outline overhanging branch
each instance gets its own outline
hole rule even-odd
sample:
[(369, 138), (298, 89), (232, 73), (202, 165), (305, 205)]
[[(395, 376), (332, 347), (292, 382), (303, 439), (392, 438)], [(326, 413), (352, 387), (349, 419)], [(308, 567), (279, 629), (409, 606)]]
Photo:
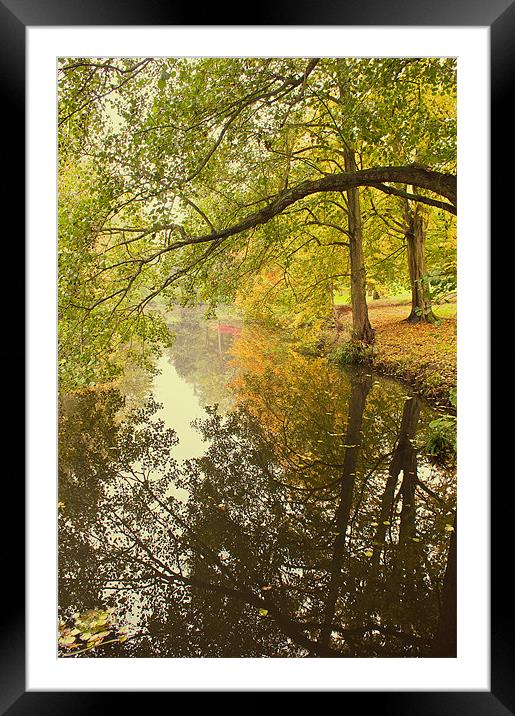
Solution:
[[(202, 236), (192, 237), (172, 243), (168, 249), (175, 249), (181, 246), (222, 240), (267, 222), (284, 211), (287, 207), (304, 198), (316, 193), (336, 191), (346, 191), (350, 189), (365, 186), (370, 186), (386, 193), (404, 193), (386, 186), (384, 182), (407, 184), (431, 191), (449, 200), (450, 204), (434, 200), (433, 204), (451, 213), (456, 213), (456, 176), (433, 171), (412, 165), (383, 167), (329, 175), (317, 180), (305, 181), (294, 187), (279, 193), (274, 199), (261, 209), (252, 213), (239, 222), (219, 231)], [(428, 197), (412, 194), (410, 198), (428, 204)]]

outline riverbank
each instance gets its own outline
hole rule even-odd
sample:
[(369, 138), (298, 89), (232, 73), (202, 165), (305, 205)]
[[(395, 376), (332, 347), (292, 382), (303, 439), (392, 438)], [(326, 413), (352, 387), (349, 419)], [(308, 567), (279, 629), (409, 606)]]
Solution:
[[(425, 324), (409, 324), (404, 321), (410, 313), (410, 300), (391, 298), (375, 300), (369, 303), (369, 319), (375, 331), (375, 342), (371, 355), (371, 367), (379, 372), (404, 380), (424, 396), (442, 406), (450, 407), (449, 394), (456, 386), (457, 371), (456, 360), (457, 343), (456, 328), (456, 303), (448, 303), (434, 307), (434, 313), (439, 318), (437, 325)], [(332, 340), (333, 351), (350, 339), (351, 313), (343, 316), (343, 326), (336, 341)]]

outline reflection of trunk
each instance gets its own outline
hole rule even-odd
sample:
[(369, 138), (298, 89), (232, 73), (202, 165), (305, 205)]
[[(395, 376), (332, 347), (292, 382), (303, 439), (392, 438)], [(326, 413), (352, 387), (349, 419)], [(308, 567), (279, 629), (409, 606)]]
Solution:
[(372, 383), (372, 376), (352, 376), (352, 382), (348, 416), (348, 422), (345, 439), (346, 446), (342, 472), (340, 494), (340, 500), (335, 515), (337, 536), (334, 543), (331, 567), (331, 576), (323, 620), (323, 625), (320, 632), (319, 644), (328, 646), (339, 591), (340, 581), (345, 548), (347, 525), (348, 526), (352, 502), (357, 464), (361, 439), (361, 429), (366, 399)]
[(403, 477), (400, 489), (402, 504), (399, 521), (399, 535), (397, 551), (397, 560), (392, 578), (392, 589), (398, 602), (402, 602), (408, 605), (416, 602), (417, 574), (420, 570), (420, 550), (418, 544), (412, 540), (416, 537), (416, 515), (415, 494), (417, 482), (417, 463), (416, 452), (411, 441), (415, 434), (420, 410), (420, 405), (416, 397), (405, 404), (406, 415), (410, 426), (408, 435), (406, 435), (400, 468), (403, 473)]
[[(420, 413), (420, 403), (417, 397), (413, 397), (405, 401), (397, 445), (395, 448), (389, 470), (389, 474), (381, 502), (381, 509), (378, 526), (375, 533), (373, 555), (371, 559), (371, 567), (369, 575), (369, 582), (374, 582), (377, 578), (380, 555), (382, 551), (388, 525), (383, 523), (390, 521), (395, 490), (400, 472), (404, 470), (404, 475), (413, 469), (414, 449), (411, 441), (415, 435)], [(403, 511), (405, 506), (403, 497)]]
[(410, 538), (414, 537), (416, 532), (415, 519), (415, 492), (417, 472), (416, 454), (412, 445), (406, 457), (406, 461), (403, 467), (403, 479), (400, 492), (402, 499), (402, 506), (400, 516), (399, 545), (405, 545)]
[[(353, 320), (353, 327), (352, 336), (353, 340), (371, 344), (374, 339), (374, 332), (369, 322), (366, 298), (366, 274), (363, 257), (361, 212), (359, 190), (356, 188), (347, 190), (349, 244), (351, 276), (351, 300)], [(342, 106), (343, 114), (350, 114), (352, 110), (352, 100), (345, 62), (344, 58), (338, 58), (337, 63), (339, 96)], [(350, 140), (346, 140), (344, 151), (344, 164), (346, 172), (352, 172), (358, 169), (356, 162), (354, 143)]]
[[(381, 603), (383, 599), (392, 606), (394, 613), (401, 608), (403, 613), (408, 615), (410, 606), (417, 601), (416, 589), (423, 577), (421, 571), (420, 546), (412, 540), (416, 537), (416, 516), (415, 493), (417, 482), (417, 468), (416, 451), (412, 443), (416, 433), (420, 412), (420, 401), (416, 396), (405, 400), (397, 443), (395, 447), (389, 469), (389, 473), (381, 500), (381, 508), (374, 536), (373, 551), (367, 578), (367, 609), (371, 611), (367, 618), (363, 617), (364, 624), (370, 621), (371, 614), (381, 610)], [(399, 494), (402, 499), (402, 507), (399, 518), (399, 536), (396, 548), (396, 559), (392, 568), (385, 565), (385, 573), (380, 575), (380, 560), (385, 548), (387, 531), (394, 522), (394, 505), (395, 493), (401, 472), (402, 478)]]
[(402, 598), (407, 605), (416, 602), (417, 575), (420, 571), (420, 552), (418, 544), (413, 541), (416, 536), (416, 515), (415, 494), (417, 474), (416, 452), (412, 446), (403, 469), (403, 480), (401, 486), (402, 506), (400, 516), (399, 539), (399, 553), (398, 569), (404, 576), (404, 586)]
[(451, 536), (447, 560), (447, 564), (442, 587), (441, 596), (441, 604), (440, 613), (437, 630), (433, 644), (432, 656), (437, 657), (455, 657), (457, 653), (457, 599), (456, 540), (457, 542), (456, 533), (457, 522), (455, 517), (454, 524), (454, 530)]
[(411, 323), (418, 323), (422, 322), (433, 323), (436, 319), (432, 311), (429, 292), (423, 281), (426, 272), (425, 255), (425, 246), (427, 223), (427, 213), (418, 202), (414, 208), (410, 205), (409, 200), (405, 199), (404, 204), (405, 235), (407, 246), (408, 264), (412, 296), (411, 312), (407, 320)]

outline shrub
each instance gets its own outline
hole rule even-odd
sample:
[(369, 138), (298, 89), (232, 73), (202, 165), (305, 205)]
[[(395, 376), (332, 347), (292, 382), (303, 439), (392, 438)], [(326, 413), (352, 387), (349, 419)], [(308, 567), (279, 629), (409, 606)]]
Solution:
[(424, 451), (430, 456), (439, 461), (455, 460), (457, 448), (456, 418), (451, 415), (445, 415), (430, 422), (423, 447)]
[(373, 351), (372, 347), (366, 344), (352, 341), (346, 341), (338, 344), (329, 355), (330, 360), (339, 365), (359, 364), (363, 365), (367, 365), (371, 363), (373, 355)]

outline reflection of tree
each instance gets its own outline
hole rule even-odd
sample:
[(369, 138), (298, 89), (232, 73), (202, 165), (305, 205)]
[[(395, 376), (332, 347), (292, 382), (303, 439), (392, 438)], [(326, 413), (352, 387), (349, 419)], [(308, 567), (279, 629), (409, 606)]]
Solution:
[(153, 443), (141, 439), (140, 424), (146, 425), (153, 417), (158, 407), (151, 398), (143, 408), (130, 412), (131, 420), (125, 426), (119, 419), (126, 401), (114, 388), (100, 391), (88, 391), (68, 397), (59, 417), (59, 606), (62, 611), (73, 606), (76, 612), (107, 605), (100, 593), (102, 584), (106, 527), (103, 512), (113, 510), (114, 495), (119, 496), (119, 477), (128, 466), (133, 470), (138, 460), (144, 460), (148, 469), (157, 468), (169, 454), (170, 446), (177, 442), (171, 431), (165, 431), (162, 422), (154, 420), (157, 430)]
[(457, 646), (457, 556), (456, 517), (455, 517), (448, 551), (446, 568), (441, 593), (441, 605), (437, 629), (433, 644), (431, 655), (437, 657), (455, 657)]
[(102, 498), (103, 488), (111, 473), (111, 465), (116, 460), (118, 428), (116, 422), (116, 415), (123, 406), (123, 398), (114, 390), (92, 391), (67, 397), (60, 406), (59, 425), (59, 603), (63, 609), (73, 602), (79, 611), (89, 608), (95, 592), (97, 553), (89, 536), (96, 519), (97, 510)]
[[(66, 555), (78, 534), (96, 558), (82, 555), (95, 572), (70, 571), (74, 584), (64, 605), (73, 609), (78, 601), (112, 605), (148, 637), (125, 643), (124, 656), (290, 657), (307, 656), (424, 656), (438, 628), (445, 635), (447, 620), (438, 617), (438, 585), (443, 577), (448, 538), (442, 523), (452, 505), (444, 474), (426, 479), (433, 496), (417, 487), (413, 437), (420, 408), (413, 399), (405, 403), (398, 436), (392, 418), (400, 414), (399, 392), (380, 391), (367, 374), (335, 375), (325, 365), (324, 385), (336, 388), (325, 397), (313, 373), (305, 377), (296, 365), (297, 377), (304, 394), (288, 396), (288, 383), (276, 395), (277, 378), (262, 386), (262, 395), (279, 418), (273, 424), (262, 409), (250, 412), (247, 405), (223, 417), (211, 409), (198, 427), (210, 442), (206, 454), (179, 467), (173, 459), (174, 434), (155, 418), (152, 402), (115, 428), (109, 416), (115, 405), (80, 405), (62, 440), (74, 448), (63, 482), (67, 507), (89, 498), (86, 520), (79, 509), (68, 513), (59, 548)], [(381, 533), (373, 525), (383, 513), (389, 515), (379, 558), (372, 544)], [(400, 601), (399, 573), (405, 580), (407, 565), (414, 571), (410, 581), (425, 588), (406, 591)], [(84, 478), (67, 480), (71, 473), (88, 477), (96, 491), (90, 494)], [(372, 411), (382, 402), (382, 421), (376, 421)], [(327, 415), (331, 400), (337, 400), (336, 417)], [(387, 481), (398, 481), (402, 469), (403, 477), (399, 491)], [(282, 425), (287, 415), (286, 430), (273, 430), (271, 426)], [(453, 581), (448, 568), (443, 584)], [(258, 379), (252, 386), (258, 396)]]
[(179, 375), (189, 383), (193, 385), (202, 405), (218, 404), (223, 411), (229, 408), (232, 400), (230, 394), (227, 390), (227, 383), (230, 373), (227, 356), (234, 337), (231, 333), (223, 332), (218, 321), (206, 321), (198, 310), (192, 309), (183, 309), (178, 320), (171, 327), (174, 334), (174, 341), (168, 353)]
[[(302, 484), (318, 488), (327, 481), (329, 472), (338, 483), (348, 442), (346, 438), (348, 417), (347, 412), (351, 391), (351, 379), (356, 370), (337, 370), (324, 358), (308, 358), (299, 354), (273, 332), (254, 326), (245, 326), (232, 349), (235, 376), (231, 384), (238, 402), (256, 417), (268, 437), (276, 440), (276, 456), (286, 472), (303, 476)], [(384, 464), (393, 450), (400, 420), (404, 394), (403, 387), (390, 380), (374, 381), (364, 408), (360, 462)]]
[[(410, 614), (419, 600), (434, 611), (435, 606), (430, 594), (424, 593), (424, 579), (422, 561), (423, 555), (419, 546), (420, 539), (417, 535), (416, 519), (417, 515), (415, 490), (417, 479), (417, 457), (413, 442), (416, 434), (421, 408), (419, 399), (410, 397), (404, 403), (398, 438), (392, 455), (384, 488), (380, 503), (380, 508), (374, 536), (373, 549), (368, 572), (366, 586), (368, 597), (362, 603), (372, 609), (384, 599), (395, 605), (396, 613)], [(387, 539), (392, 532), (395, 528), (399, 537), (396, 545)], [(398, 528), (393, 523), (394, 515), (398, 516)], [(395, 512), (397, 502), (401, 503), (401, 511)], [(402, 480), (396, 495), (396, 489), (402, 472)], [(412, 623), (415, 630), (420, 626), (416, 623)], [(390, 560), (387, 554), (389, 549), (390, 553)]]
[(348, 446), (345, 451), (341, 477), (339, 500), (335, 515), (335, 527), (337, 534), (335, 538), (330, 570), (330, 579), (327, 599), (323, 616), (323, 625), (320, 631), (319, 643), (328, 645), (333, 623), (335, 618), (335, 610), (341, 586), (342, 569), (347, 538), (347, 532), (353, 500), (358, 458), (361, 439), (363, 415), (367, 396), (372, 383), (371, 376), (362, 376), (358, 379), (354, 374), (351, 380), (351, 391), (346, 436), (346, 442)]

